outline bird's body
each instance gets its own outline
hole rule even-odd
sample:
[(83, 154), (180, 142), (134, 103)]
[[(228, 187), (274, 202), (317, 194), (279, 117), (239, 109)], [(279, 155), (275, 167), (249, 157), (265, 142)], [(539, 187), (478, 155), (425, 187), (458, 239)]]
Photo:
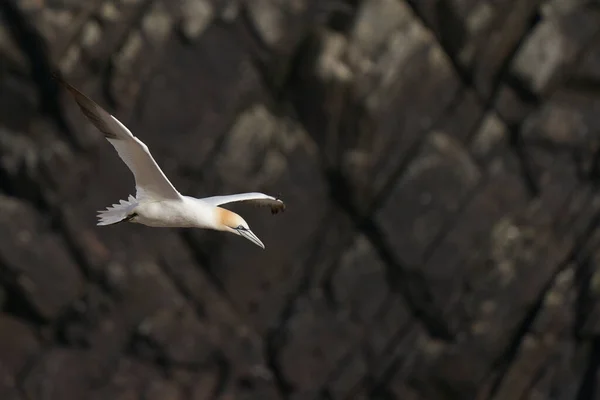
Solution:
[(113, 206), (99, 212), (99, 225), (110, 225), (122, 222), (132, 222), (152, 227), (183, 228), (199, 228), (230, 232), (244, 237), (263, 248), (263, 244), (250, 229), (244, 219), (240, 215), (219, 206), (223, 204), (246, 201), (270, 207), (273, 213), (285, 210), (285, 205), (280, 199), (261, 193), (255, 192), (203, 198), (196, 198), (180, 194), (167, 178), (153, 158), (146, 145), (131, 133), (123, 124), (97, 104), (72, 86), (58, 77), (56, 78), (71, 92), (83, 113), (105, 136), (134, 175), (136, 186), (136, 196), (129, 196), (128, 200), (122, 200)]
[(129, 222), (137, 223), (152, 227), (183, 228), (202, 228), (213, 229), (217, 222), (215, 216), (214, 207), (202, 202), (202, 200), (187, 196), (182, 196), (181, 200), (142, 201), (133, 207)]

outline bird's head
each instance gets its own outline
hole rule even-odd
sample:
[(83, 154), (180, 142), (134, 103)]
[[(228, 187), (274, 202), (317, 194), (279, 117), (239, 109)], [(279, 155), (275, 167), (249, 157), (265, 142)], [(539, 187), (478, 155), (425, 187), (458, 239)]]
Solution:
[(216, 207), (217, 213), (217, 224), (219, 229), (223, 231), (227, 231), (241, 236), (249, 240), (260, 247), (265, 249), (264, 245), (261, 241), (250, 229), (246, 221), (239, 215), (226, 209), (220, 207)]

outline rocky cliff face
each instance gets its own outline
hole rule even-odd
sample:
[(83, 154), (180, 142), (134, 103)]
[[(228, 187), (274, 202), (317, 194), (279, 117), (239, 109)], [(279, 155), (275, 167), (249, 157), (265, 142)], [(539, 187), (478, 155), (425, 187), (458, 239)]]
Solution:
[[(596, 2), (580, 0), (353, 0), (6, 0), (0, 3), (0, 394), (2, 400), (127, 399), (423, 399), (596, 399), (600, 359), (599, 193), (600, 9)], [(133, 178), (110, 146), (50, 77), (56, 67), (74, 84), (109, 109), (146, 143), (167, 175), (181, 192), (197, 196), (259, 190), (282, 195), (288, 205), (286, 214), (274, 216), (254, 207), (235, 206), (266, 244), (266, 252), (234, 236), (205, 231), (153, 229), (131, 224), (96, 228), (95, 212), (132, 193)]]

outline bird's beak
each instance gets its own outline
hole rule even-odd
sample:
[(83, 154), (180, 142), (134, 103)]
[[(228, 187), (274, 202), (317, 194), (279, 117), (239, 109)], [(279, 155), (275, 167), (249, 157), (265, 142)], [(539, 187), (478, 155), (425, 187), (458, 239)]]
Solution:
[(240, 230), (236, 230), (239, 234), (252, 242), (262, 248), (265, 249), (265, 247), (261, 240), (251, 231), (249, 230), (244, 230), (238, 229)]

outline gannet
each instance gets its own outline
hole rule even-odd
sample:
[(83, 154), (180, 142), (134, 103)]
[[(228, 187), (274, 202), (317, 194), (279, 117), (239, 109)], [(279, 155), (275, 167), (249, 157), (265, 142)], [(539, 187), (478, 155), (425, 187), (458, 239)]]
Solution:
[(250, 229), (248, 224), (239, 214), (218, 206), (238, 202), (251, 202), (257, 205), (270, 207), (273, 214), (285, 210), (285, 204), (278, 198), (263, 193), (255, 192), (199, 198), (192, 197), (180, 194), (168, 179), (155, 161), (148, 148), (142, 141), (132, 134), (130, 130), (115, 117), (77, 89), (56, 74), (54, 78), (72, 94), (80, 109), (90, 122), (102, 133), (134, 175), (136, 195), (120, 202), (98, 212), (98, 226), (110, 225), (125, 222), (137, 223), (152, 227), (200, 228), (228, 232), (242, 236), (264, 249), (264, 244)]

